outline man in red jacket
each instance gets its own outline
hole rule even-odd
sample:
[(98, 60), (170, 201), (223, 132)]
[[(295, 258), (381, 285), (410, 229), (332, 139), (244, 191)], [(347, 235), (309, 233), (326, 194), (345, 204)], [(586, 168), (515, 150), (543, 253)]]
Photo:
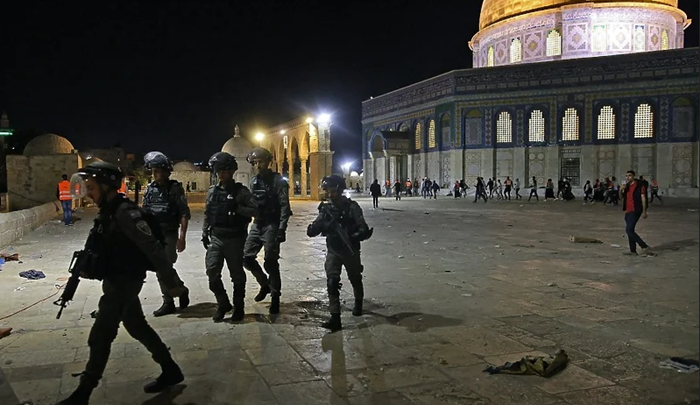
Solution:
[(628, 255), (637, 255), (637, 244), (641, 247), (643, 256), (649, 256), (653, 255), (649, 247), (635, 231), (636, 225), (640, 218), (647, 219), (647, 192), (645, 184), (635, 179), (635, 171), (629, 170), (626, 174), (626, 184), (622, 184), (620, 188), (620, 197), (623, 203), (623, 209), (625, 213), (626, 231), (629, 243), (630, 251), (623, 254)]

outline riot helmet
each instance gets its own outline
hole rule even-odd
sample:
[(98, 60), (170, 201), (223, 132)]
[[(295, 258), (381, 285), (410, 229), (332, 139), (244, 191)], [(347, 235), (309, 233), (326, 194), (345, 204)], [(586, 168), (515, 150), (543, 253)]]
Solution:
[(157, 151), (151, 151), (144, 156), (144, 167), (148, 169), (153, 169), (158, 168), (163, 169), (172, 173), (173, 167), (172, 163), (166, 155), (161, 152)]
[(72, 175), (71, 180), (71, 193), (74, 198), (80, 198), (86, 195), (85, 181), (89, 178), (93, 178), (98, 184), (107, 186), (117, 191), (122, 185), (124, 174), (119, 166), (107, 162), (101, 161), (91, 163)]
[(209, 162), (209, 166), (216, 172), (227, 170), (235, 172), (238, 168), (237, 162), (234, 156), (226, 152), (218, 152), (211, 156)]
[(346, 183), (344, 178), (338, 175), (330, 175), (326, 176), (322, 179), (321, 188), (324, 190), (329, 191), (334, 189), (340, 192), (346, 189)]
[(267, 149), (260, 147), (256, 147), (249, 153), (246, 159), (248, 163), (253, 164), (259, 161), (263, 161), (272, 162), (272, 154)]

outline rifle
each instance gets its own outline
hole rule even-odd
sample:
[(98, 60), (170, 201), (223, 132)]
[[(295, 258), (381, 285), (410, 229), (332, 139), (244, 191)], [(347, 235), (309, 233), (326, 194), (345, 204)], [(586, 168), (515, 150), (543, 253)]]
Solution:
[(63, 310), (67, 305), (69, 301), (73, 300), (76, 291), (80, 281), (80, 275), (82, 264), (86, 262), (84, 259), (88, 251), (82, 250), (80, 251), (75, 251), (69, 266), (69, 271), (71, 275), (67, 283), (61, 296), (54, 304), (60, 307), (56, 319), (60, 319)]
[(352, 257), (354, 254), (354, 250), (350, 241), (350, 239), (346, 231), (340, 225), (331, 211), (330, 204), (322, 204), (321, 209), (323, 213), (329, 220), (329, 226), (331, 233), (335, 234), (339, 238)]

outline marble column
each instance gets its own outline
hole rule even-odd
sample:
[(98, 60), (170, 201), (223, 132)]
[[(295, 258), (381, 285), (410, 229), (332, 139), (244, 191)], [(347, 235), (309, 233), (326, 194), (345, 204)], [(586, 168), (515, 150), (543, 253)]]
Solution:
[(301, 191), (300, 196), (303, 198), (307, 197), (307, 173), (308, 169), (307, 168), (307, 159), (301, 159), (300, 182)]

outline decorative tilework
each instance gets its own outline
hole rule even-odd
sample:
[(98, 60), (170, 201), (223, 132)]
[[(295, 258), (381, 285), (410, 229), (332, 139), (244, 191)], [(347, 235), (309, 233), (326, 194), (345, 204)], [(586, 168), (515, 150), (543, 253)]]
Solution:
[(516, 145), (521, 147), (524, 143), (524, 112), (522, 109), (518, 109), (516, 113)]
[(693, 153), (691, 145), (683, 144), (678, 145), (674, 145), (672, 150), (673, 158), (672, 160), (673, 164), (672, 170), (673, 186), (677, 187), (681, 186), (690, 186), (692, 182), (693, 160)]
[(485, 125), (485, 143), (484, 141), (485, 146), (491, 146), (493, 145), (492, 136), (492, 114), (493, 112), (491, 108), (487, 108), (486, 110), (485, 108), (485, 118), (486, 116)]
[(625, 142), (629, 140), (630, 113), (630, 107), (629, 102), (626, 101), (621, 104), (622, 125), (620, 133), (620, 141)]
[(442, 157), (442, 182), (450, 186), (453, 181), (451, 178), (451, 157), (449, 153), (445, 153)]
[(658, 128), (659, 132), (658, 135), (660, 140), (664, 141), (668, 140), (669, 136), (669, 101), (668, 97), (662, 97), (659, 106), (659, 124)]

